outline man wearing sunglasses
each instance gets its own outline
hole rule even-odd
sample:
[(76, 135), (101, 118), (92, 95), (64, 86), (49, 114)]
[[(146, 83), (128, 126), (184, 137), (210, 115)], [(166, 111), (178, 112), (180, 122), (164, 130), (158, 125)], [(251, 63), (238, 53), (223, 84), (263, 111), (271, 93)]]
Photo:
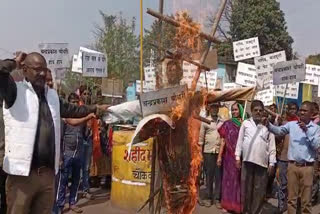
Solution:
[[(11, 60), (0, 60), (0, 96), (4, 101), (4, 109), (3, 109), (5, 129), (5, 155), (3, 163), (3, 169), (8, 175), (6, 186), (8, 207), (7, 213), (11, 214), (36, 213), (51, 213), (54, 201), (55, 175), (59, 171), (60, 153), (60, 118), (81, 118), (97, 111), (97, 109), (105, 110), (109, 107), (105, 105), (99, 106), (78, 106), (67, 103), (59, 99), (56, 91), (46, 86), (46, 76), (48, 71), (45, 58), (41, 54), (33, 52), (29, 54), (19, 53), (15, 59)], [(21, 82), (14, 82), (9, 73), (17, 67), (22, 68), (25, 79)]]

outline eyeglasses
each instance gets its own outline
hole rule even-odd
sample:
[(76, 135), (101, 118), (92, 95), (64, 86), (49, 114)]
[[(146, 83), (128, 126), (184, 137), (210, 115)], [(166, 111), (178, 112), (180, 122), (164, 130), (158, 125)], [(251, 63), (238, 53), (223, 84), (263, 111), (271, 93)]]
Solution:
[(44, 73), (49, 72), (49, 69), (48, 68), (38, 67), (33, 67), (25, 65), (26, 68), (29, 69), (36, 71), (37, 73), (46, 72)]

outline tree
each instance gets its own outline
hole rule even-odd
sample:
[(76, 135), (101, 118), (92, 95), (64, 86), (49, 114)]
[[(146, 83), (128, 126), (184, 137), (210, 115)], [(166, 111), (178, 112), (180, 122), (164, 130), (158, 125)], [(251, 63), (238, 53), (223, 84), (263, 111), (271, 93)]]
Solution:
[(108, 71), (109, 77), (114, 78), (122, 79), (124, 82), (125, 87), (130, 80), (139, 79), (139, 40), (135, 33), (135, 18), (131, 19), (130, 25), (125, 18), (123, 18), (121, 13), (116, 16), (112, 15), (108, 15), (100, 11), (103, 21), (103, 26), (96, 26), (94, 32), (96, 36), (96, 41), (95, 46), (97, 50), (106, 53), (108, 60)]
[[(278, 51), (285, 50), (288, 60), (293, 59), (293, 52), (292, 48), (293, 40), (287, 31), (286, 20), (285, 22), (284, 14), (280, 8), (280, 4), (275, 0), (228, 0), (227, 5), (218, 28), (218, 32), (220, 39), (224, 39), (223, 43), (217, 46), (219, 55), (233, 58), (232, 41), (247, 39), (253, 37), (259, 37), (261, 53), (263, 55)], [(213, 23), (213, 19), (209, 19), (209, 23)]]
[(292, 59), (293, 52), (292, 47), (293, 40), (287, 31), (286, 21), (285, 20), (283, 11), (280, 8), (280, 3), (275, 0), (235, 0), (232, 5), (232, 13), (230, 23), (230, 34), (234, 42), (235, 41), (245, 39), (253, 37), (259, 37), (259, 41), (260, 45), (261, 53), (263, 55), (271, 53), (278, 51), (285, 50), (288, 60)]
[(320, 65), (320, 54), (315, 54), (317, 55), (311, 55), (307, 57), (306, 62), (307, 64)]

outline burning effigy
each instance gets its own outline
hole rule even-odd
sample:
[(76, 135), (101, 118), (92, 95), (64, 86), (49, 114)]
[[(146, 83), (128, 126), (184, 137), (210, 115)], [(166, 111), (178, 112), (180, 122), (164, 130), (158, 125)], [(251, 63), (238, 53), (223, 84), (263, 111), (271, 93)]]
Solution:
[[(129, 103), (132, 108), (132, 112), (138, 112), (141, 107), (143, 119), (139, 122), (129, 146), (144, 141), (152, 137), (156, 137), (158, 145), (157, 154), (159, 164), (162, 183), (161, 189), (163, 190), (166, 207), (168, 213), (177, 214), (185, 214), (192, 213), (195, 209), (198, 197), (198, 178), (202, 159), (201, 148), (198, 144), (201, 121), (199, 119), (199, 114), (202, 107), (206, 102), (227, 101), (241, 99), (245, 100), (252, 96), (253, 92), (253, 88), (208, 93), (208, 90), (196, 90), (199, 77), (202, 70), (208, 71), (210, 69), (198, 61), (194, 60), (194, 56), (204, 51), (202, 46), (204, 34), (200, 32), (200, 26), (191, 19), (185, 11), (177, 14), (173, 23), (178, 23), (176, 37), (172, 39), (175, 45), (175, 49), (169, 51), (169, 55), (165, 56), (158, 75), (162, 81), (158, 86), (158, 91), (140, 94), (140, 101), (135, 102), (126, 103), (126, 110), (121, 112), (119, 106), (110, 107), (109, 112), (120, 117), (125, 113), (130, 111)], [(189, 90), (180, 84), (183, 77), (183, 62), (186, 61), (198, 67)]]

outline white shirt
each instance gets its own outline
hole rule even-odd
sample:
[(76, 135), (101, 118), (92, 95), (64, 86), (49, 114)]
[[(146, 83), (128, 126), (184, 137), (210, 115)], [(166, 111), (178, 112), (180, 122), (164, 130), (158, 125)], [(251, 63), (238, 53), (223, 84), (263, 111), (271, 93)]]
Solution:
[(263, 167), (268, 168), (268, 165), (273, 166), (276, 162), (276, 155), (275, 136), (271, 133), (270, 133), (266, 127), (260, 124), (259, 123), (258, 127), (251, 117), (249, 120), (244, 121), (240, 128), (239, 135), (236, 148), (235, 157), (236, 155), (236, 160), (240, 160), (241, 155), (243, 160), (244, 161), (254, 163)]

